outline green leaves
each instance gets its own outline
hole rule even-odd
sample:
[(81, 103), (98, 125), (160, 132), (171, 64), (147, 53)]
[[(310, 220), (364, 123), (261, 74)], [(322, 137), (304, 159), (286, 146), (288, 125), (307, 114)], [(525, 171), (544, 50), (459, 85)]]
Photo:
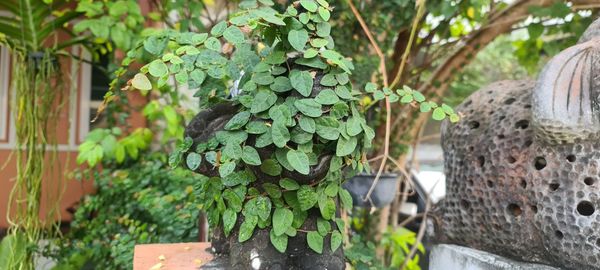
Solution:
[(312, 0), (301, 0), (300, 3), (306, 10), (312, 12), (316, 12), (318, 7), (318, 5)]
[(295, 150), (290, 150), (287, 154), (287, 159), (290, 164), (295, 170), (304, 175), (308, 175), (310, 171), (310, 168), (308, 156), (303, 152)]
[(250, 107), (250, 112), (254, 114), (262, 112), (268, 110), (270, 107), (274, 105), (277, 100), (277, 95), (274, 93), (268, 90), (259, 90), (254, 99), (252, 102), (251, 109)]
[(285, 234), (278, 235), (274, 233), (274, 229), (273, 228), (270, 232), (270, 240), (273, 245), (279, 252), (284, 253), (286, 250), (288, 242), (288, 236)]
[(156, 59), (149, 64), (148, 68), (149, 74), (155, 77), (162, 77), (168, 75), (168, 68), (167, 66), (162, 60)]
[(187, 167), (191, 170), (194, 171), (200, 166), (202, 159), (201, 155), (193, 152), (192, 152), (187, 155), (186, 160)]
[(343, 189), (340, 189), (338, 193), (341, 201), (342, 203), (343, 208), (347, 209), (351, 209), (353, 205), (353, 203), (352, 198), (350, 194), (347, 190), (342, 188)]
[(253, 147), (249, 146), (244, 146), (243, 149), (242, 156), (242, 160), (247, 164), (256, 166), (261, 165), (261, 162), (260, 157), (258, 153)]
[(225, 130), (237, 130), (246, 125), (251, 117), (251, 113), (247, 111), (243, 111), (233, 116), (224, 127)]
[(446, 115), (443, 109), (439, 107), (435, 109), (434, 110), (432, 114), (432, 118), (435, 120), (441, 121), (441, 120), (445, 119)]
[(330, 89), (326, 89), (319, 92), (319, 93), (315, 99), (315, 101), (323, 105), (332, 105), (340, 101), (338, 97), (334, 91)]
[(245, 216), (245, 220), (244, 221), (241, 225), (239, 229), (238, 241), (241, 243), (246, 241), (252, 237), (255, 228), (258, 222), (258, 217), (256, 216)]
[(152, 85), (147, 76), (141, 73), (139, 73), (135, 75), (131, 82), (133, 87), (140, 90), (150, 90), (152, 89)]
[(316, 193), (312, 187), (307, 185), (302, 185), (299, 190), (298, 188), (297, 194), (298, 202), (299, 202), (300, 210), (305, 211), (309, 210), (311, 208), (317, 203), (318, 197), (317, 193)]
[(312, 118), (303, 116), (303, 117), (300, 118), (299, 123), (300, 128), (306, 132), (311, 133), (315, 133), (316, 129), (316, 125), (314, 120)]
[(330, 243), (331, 251), (334, 252), (341, 246), (343, 238), (342, 234), (337, 230), (334, 230), (331, 235)]
[(313, 86), (313, 78), (309, 72), (307, 71), (300, 71), (295, 69), (290, 72), (290, 81), (293, 88), (297, 90), (300, 94), (306, 97), (310, 96)]
[(304, 29), (300, 29), (298, 30), (291, 30), (288, 34), (288, 40), (290, 44), (295, 50), (300, 51), (304, 51), (305, 46), (309, 39), (309, 37), (308, 32)]
[(312, 117), (318, 117), (322, 115), (322, 105), (318, 103), (313, 99), (299, 99), (301, 100), (296, 100), (294, 103), (295, 107), (302, 113), (307, 116)]
[(347, 156), (345, 155), (349, 155), (356, 149), (357, 143), (357, 138), (355, 137), (351, 137), (348, 139), (342, 136), (338, 139), (336, 150), (336, 155), (340, 157)]
[(271, 128), (271, 133), (273, 141), (273, 142), (277, 147), (281, 148), (285, 146), (290, 139), (290, 134), (288, 128), (285, 126), (283, 122), (279, 121), (274, 121)]
[(231, 25), (233, 26), (230, 26), (224, 31), (223, 36), (227, 41), (233, 44), (236, 44), (243, 43), (245, 38), (243, 33), (238, 27)]
[(286, 208), (276, 208), (273, 214), (272, 221), (273, 227), (273, 231), (276, 236), (279, 236), (285, 233), (292, 224), (293, 220), (293, 212), (290, 210)]
[(300, 188), (299, 184), (295, 181), (291, 179), (287, 178), (284, 178), (279, 181), (280, 186), (285, 189), (290, 191), (292, 190), (296, 190)]
[(324, 240), (322, 236), (317, 232), (315, 231), (311, 231), (307, 233), (307, 242), (310, 248), (314, 251), (320, 254), (322, 254), (323, 248), (323, 244)]
[(223, 212), (222, 220), (223, 218), (223, 227), (225, 235), (228, 236), (233, 228), (234, 228), (237, 218), (237, 213), (232, 210), (229, 208)]

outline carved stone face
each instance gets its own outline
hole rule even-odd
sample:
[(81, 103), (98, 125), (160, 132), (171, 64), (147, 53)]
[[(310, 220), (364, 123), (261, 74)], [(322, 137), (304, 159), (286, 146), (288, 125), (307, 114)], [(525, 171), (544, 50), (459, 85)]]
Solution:
[[(448, 191), (446, 199), (440, 204), (440, 241), (456, 243), (523, 260), (549, 264), (571, 269), (600, 269), (600, 140), (600, 99), (600, 39), (595, 31), (587, 31), (581, 43), (564, 51), (549, 62), (537, 81), (505, 81), (495, 83), (476, 92), (456, 109), (466, 115), (456, 126), (445, 122), (442, 135)], [(600, 20), (594, 24), (600, 28)]]

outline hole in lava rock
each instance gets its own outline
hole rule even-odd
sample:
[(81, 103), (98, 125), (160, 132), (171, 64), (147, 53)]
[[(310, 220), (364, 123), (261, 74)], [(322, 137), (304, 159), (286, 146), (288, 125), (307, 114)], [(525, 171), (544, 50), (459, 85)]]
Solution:
[(591, 216), (595, 211), (595, 209), (591, 202), (587, 201), (581, 201), (577, 206), (577, 211), (580, 215), (587, 216)]
[(470, 207), (470, 203), (466, 200), (461, 200), (461, 206), (465, 209), (469, 209)]
[(483, 167), (485, 163), (485, 157), (483, 156), (478, 156), (478, 163), (480, 167)]
[(470, 121), (468, 124), (469, 128), (472, 129), (477, 129), (480, 125), (480, 123), (476, 121)]
[(511, 164), (515, 163), (516, 161), (516, 159), (512, 156), (508, 156), (507, 158), (507, 162)]
[(566, 157), (567, 161), (571, 162), (575, 162), (576, 160), (576, 159), (575, 155), (571, 155), (573, 154), (569, 155)]
[(520, 120), (515, 123), (515, 128), (526, 129), (529, 127), (529, 121), (527, 120)]
[(549, 187), (551, 191), (556, 191), (560, 186), (560, 184), (558, 183), (551, 183), (550, 182)]
[(535, 213), (539, 212), (538, 211), (538, 209), (536, 205), (531, 205), (531, 210)]
[(520, 206), (516, 204), (512, 203), (507, 206), (508, 213), (516, 217), (521, 215), (522, 214), (522, 210)]
[(544, 157), (536, 157), (534, 161), (534, 166), (536, 170), (541, 170), (545, 168), (547, 164), (547, 163)]
[(595, 182), (594, 178), (590, 177), (587, 177), (584, 179), (584, 183), (589, 186), (593, 185)]
[(559, 230), (556, 230), (555, 232), (555, 236), (560, 240), (562, 240), (564, 237), (563, 233)]
[(486, 182), (488, 187), (490, 187), (490, 188), (494, 187), (494, 183), (490, 180), (486, 180), (488, 181)]
[(514, 98), (509, 98), (505, 100), (504, 103), (504, 104), (509, 105), (515, 102), (517, 100)]
[(527, 187), (527, 183), (525, 179), (521, 179), (520, 184), (520, 185), (522, 188), (526, 188)]

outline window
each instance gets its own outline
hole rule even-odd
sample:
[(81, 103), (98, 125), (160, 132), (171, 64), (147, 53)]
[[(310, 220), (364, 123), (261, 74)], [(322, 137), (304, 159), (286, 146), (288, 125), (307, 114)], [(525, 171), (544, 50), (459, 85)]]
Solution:
[[(108, 54), (104, 54), (99, 56), (99, 61), (95, 62), (91, 67), (90, 94), (89, 117), (89, 121), (93, 120), (96, 115), (97, 110), (102, 102), (106, 93), (109, 91), (109, 85), (111, 81), (107, 73), (108, 68), (109, 64), (109, 58)], [(89, 131), (95, 128), (104, 126), (104, 117), (101, 115), (94, 123), (90, 122)]]

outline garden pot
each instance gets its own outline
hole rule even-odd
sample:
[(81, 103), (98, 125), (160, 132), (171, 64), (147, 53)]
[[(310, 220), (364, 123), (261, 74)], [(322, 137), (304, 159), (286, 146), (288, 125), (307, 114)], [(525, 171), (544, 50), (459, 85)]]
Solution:
[(353, 201), (353, 205), (356, 207), (369, 207), (373, 206), (377, 208), (381, 208), (390, 204), (393, 200), (396, 194), (397, 188), (398, 174), (392, 173), (383, 173), (380, 177), (370, 197), (371, 200), (364, 201), (364, 199), (375, 180), (376, 174), (359, 174), (353, 177), (342, 185), (351, 194)]

